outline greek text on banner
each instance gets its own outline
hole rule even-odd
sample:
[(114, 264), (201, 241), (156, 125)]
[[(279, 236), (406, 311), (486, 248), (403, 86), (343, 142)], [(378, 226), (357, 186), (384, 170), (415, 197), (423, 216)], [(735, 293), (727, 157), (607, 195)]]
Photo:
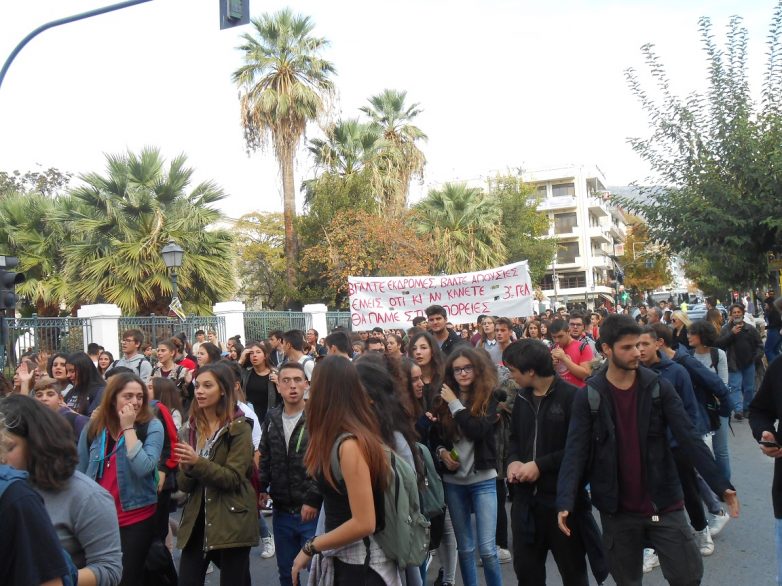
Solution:
[(491, 315), (512, 317), (531, 316), (533, 312), (533, 293), (526, 260), (494, 269), (453, 275), (403, 277), (349, 277), (349, 295), (353, 330), (368, 330), (376, 326), (387, 328), (409, 328), (415, 316), (425, 316), (425, 309), (431, 305), (441, 305), (446, 309), (449, 321), (456, 324), (476, 322), (479, 315)]

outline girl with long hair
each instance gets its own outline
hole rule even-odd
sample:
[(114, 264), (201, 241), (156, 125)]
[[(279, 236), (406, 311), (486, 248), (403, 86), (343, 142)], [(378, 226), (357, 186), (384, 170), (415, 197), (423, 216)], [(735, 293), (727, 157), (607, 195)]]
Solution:
[(412, 338), (408, 346), (408, 356), (413, 359), (422, 371), (422, 379), (424, 383), (423, 395), (427, 410), (431, 407), (432, 401), (443, 381), (443, 367), (445, 359), (443, 353), (431, 334), (427, 332), (418, 332)]
[(481, 337), (476, 346), (486, 351), (490, 357), (493, 364), (502, 364), (502, 351), (496, 340), (495, 333), (495, 318), (492, 316), (486, 316), (481, 322)]
[(272, 353), (270, 343), (263, 341), (253, 341), (248, 344), (241, 354), (239, 360), (239, 365), (242, 369), (240, 383), (247, 401), (251, 406), (262, 422), (265, 417), (267, 411), (281, 403), (281, 398), (274, 383), (270, 380), (273, 369), (270, 361)]
[(102, 378), (106, 379), (106, 373), (114, 362), (113, 356), (110, 352), (106, 351), (102, 351), (99, 355), (97, 368), (98, 372)]
[(199, 369), (209, 364), (213, 364), (219, 362), (221, 359), (221, 350), (214, 344), (210, 342), (205, 342), (200, 345), (196, 355)]
[(445, 368), (445, 382), (440, 389), (440, 400), (435, 403), (436, 422), (431, 432), (438, 457), (446, 469), (443, 478), (446, 500), (456, 537), (461, 575), (466, 586), (478, 586), (475, 558), (476, 537), (473, 533), (471, 515), (476, 517), (477, 543), (487, 586), (502, 585), (496, 542), (497, 514), (496, 452), (494, 428), (498, 421), (497, 404), (494, 394), (497, 384), (496, 370), (482, 352), (465, 346), (458, 346), (449, 355)]
[[(419, 419), (423, 417), (426, 410), (425, 400), (423, 396), (424, 386), (421, 369), (415, 361), (406, 356), (401, 359), (401, 366), (406, 374), (406, 384), (404, 390), (408, 397), (408, 403), (411, 408), (411, 415), (414, 421), (418, 422)], [(419, 434), (425, 442), (422, 432), (424, 430), (419, 430)]]
[(391, 356), (398, 358), (404, 357), (405, 347), (403, 339), (401, 336), (395, 333), (391, 333), (386, 338), (386, 353)]
[(150, 409), (146, 385), (135, 373), (121, 372), (112, 376), (108, 382), (99, 409), (82, 433), (78, 445), (79, 462), (78, 470), (94, 480), (112, 495), (119, 523), (123, 568), (121, 585), (141, 585), (143, 580), (144, 563), (155, 535), (155, 515), (157, 499), (156, 473), (163, 445), (163, 427)]
[(721, 333), (722, 328), (724, 324), (723, 314), (716, 308), (712, 308), (707, 311), (705, 319), (713, 326), (718, 337)]
[(183, 421), (183, 408), (180, 396), (180, 390), (175, 381), (171, 379), (158, 376), (153, 376), (148, 385), (151, 390), (153, 399), (158, 401), (166, 407), (170, 413), (178, 431), (182, 427)]
[(58, 352), (49, 357), (47, 364), (47, 372), (49, 376), (57, 381), (58, 389), (60, 392), (70, 388), (71, 384), (68, 378), (66, 369), (67, 355), (63, 353)]
[(174, 450), (180, 467), (177, 477), (179, 489), (190, 495), (183, 509), (176, 545), (182, 550), (179, 577), (180, 584), (195, 585), (204, 583), (208, 565), (212, 560), (220, 569), (220, 585), (250, 584), (249, 555), (251, 547), (258, 545), (256, 494), (249, 479), (253, 454), (250, 423), (237, 408), (234, 390), (234, 377), (227, 365), (216, 363), (202, 366), (195, 381), (195, 397), (191, 407), (190, 418), (180, 432), (180, 439)]
[(553, 345), (553, 341), (551, 335), (549, 331), (550, 322), (547, 320), (543, 320), (539, 322), (539, 328), (540, 332), (541, 340), (548, 344), (551, 348)]
[(72, 386), (63, 399), (66, 406), (80, 414), (89, 416), (100, 403), (106, 383), (97, 370), (89, 355), (83, 352), (77, 352), (68, 356), (66, 363), (66, 373)]
[(115, 585), (119, 583), (122, 572), (122, 556), (116, 510), (111, 495), (85, 475), (75, 469), (78, 461), (75, 439), (67, 422), (44, 404), (28, 397), (17, 395), (0, 402), (0, 419), (4, 419), (9, 426), (7, 432), (15, 447), (9, 462), (15, 469), (28, 471), (30, 483), (41, 496), (52, 523), (56, 528), (61, 546), (67, 551), (78, 570), (78, 582), (79, 586)]
[(524, 337), (538, 340), (544, 343), (551, 348), (550, 342), (543, 336), (542, 329), (542, 323), (532, 319), (528, 321), (524, 330)]
[[(177, 389), (185, 405), (189, 405), (192, 399), (192, 395), (189, 390), (193, 377), (193, 372), (183, 364), (176, 364), (175, 360), (178, 354), (182, 342), (177, 338), (171, 338), (171, 339), (159, 341), (156, 349), (158, 361), (152, 371), (151, 379), (158, 378), (170, 379)], [(181, 419), (178, 425), (181, 428)]]
[[(376, 415), (362, 386), (355, 365), (341, 356), (327, 356), (315, 367), (305, 413), (309, 435), (309, 441), (304, 460), (308, 473), (318, 479), (324, 501), (325, 533), (307, 541), (294, 561), (292, 571), (293, 585), (298, 584), (298, 574), (310, 561), (313, 555), (328, 551), (329, 556), (322, 556), (314, 562), (313, 572), (326, 572), (329, 565), (333, 568), (334, 585), (363, 584), (370, 586), (381, 586), (387, 584), (400, 584), (399, 572), (395, 562), (387, 558), (372, 536), (377, 528), (385, 524), (383, 499), (391, 474)], [(332, 450), (336, 450), (343, 480), (338, 482), (331, 465)]]

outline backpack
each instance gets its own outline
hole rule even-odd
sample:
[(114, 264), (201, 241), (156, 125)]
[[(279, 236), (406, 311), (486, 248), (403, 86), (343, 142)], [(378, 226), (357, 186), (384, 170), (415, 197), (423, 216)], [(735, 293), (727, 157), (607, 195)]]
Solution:
[[(26, 479), (29, 473), (23, 471), (18, 471), (8, 466), (3, 465), (0, 469), (0, 499), (9, 487), (14, 482)], [(63, 586), (76, 586), (78, 581), (78, 570), (73, 562), (69, 552), (61, 546), (61, 549), (67, 569), (67, 575), (60, 576)]]
[(442, 481), (436, 470), (431, 453), (428, 448), (416, 442), (416, 446), (423, 460), (425, 472), (424, 483), (424, 488), (419, 493), (421, 507), (421, 511), (427, 519), (443, 514), (445, 506), (444, 497), (444, 491)]
[[(393, 451), (386, 447), (386, 454), (392, 474), (391, 482), (384, 492), (384, 511), (385, 523), (383, 528), (375, 533), (374, 538), (389, 559), (395, 561), (399, 567), (421, 566), (428, 552), (430, 537), (429, 533), (430, 523), (421, 511), (416, 473), (405, 461), (397, 456)], [(339, 447), (344, 439), (355, 436), (344, 432), (337, 438), (332, 449), (330, 461), (335, 480), (340, 483), (344, 482), (339, 463)]]

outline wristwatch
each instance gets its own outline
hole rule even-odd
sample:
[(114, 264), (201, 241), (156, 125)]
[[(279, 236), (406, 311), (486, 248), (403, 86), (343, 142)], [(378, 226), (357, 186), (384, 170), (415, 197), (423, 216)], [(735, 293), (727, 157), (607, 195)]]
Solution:
[(314, 545), (314, 537), (307, 540), (302, 547), (302, 551), (307, 555), (311, 557), (317, 554), (321, 553)]

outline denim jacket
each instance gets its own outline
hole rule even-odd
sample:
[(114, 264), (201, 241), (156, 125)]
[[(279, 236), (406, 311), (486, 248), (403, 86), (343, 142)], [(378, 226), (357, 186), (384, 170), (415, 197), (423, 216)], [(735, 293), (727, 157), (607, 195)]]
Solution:
[[(135, 424), (136, 431), (142, 426), (146, 426), (146, 437), (137, 443), (129, 453), (124, 441), (119, 444), (116, 455), (118, 484), (122, 509), (128, 511), (157, 503), (157, 489), (155, 476), (163, 445), (164, 434), (162, 425), (157, 418), (153, 418), (146, 424)], [(98, 474), (104, 455), (101, 451), (101, 432), (93, 438), (92, 442), (88, 445), (88, 435), (91, 421), (83, 430), (78, 443), (78, 453), (79, 459), (78, 470), (97, 481)]]

